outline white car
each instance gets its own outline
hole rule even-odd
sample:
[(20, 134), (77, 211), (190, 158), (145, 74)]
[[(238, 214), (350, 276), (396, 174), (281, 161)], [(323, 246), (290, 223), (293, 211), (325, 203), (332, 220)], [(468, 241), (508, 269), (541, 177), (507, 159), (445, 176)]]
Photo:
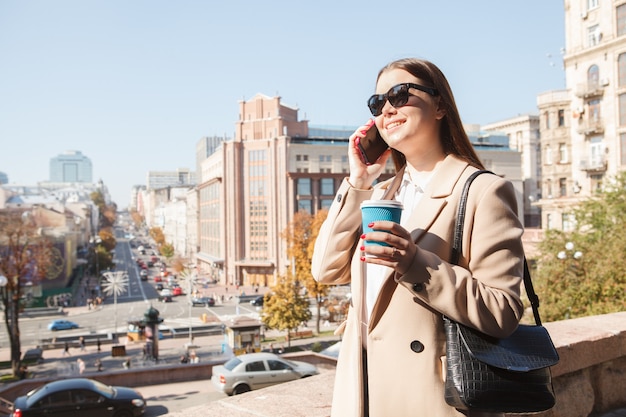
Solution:
[(277, 384), (315, 375), (319, 373), (315, 366), (305, 362), (288, 360), (272, 353), (261, 352), (239, 355), (229, 360), (224, 365), (214, 366), (212, 370), (212, 383), (219, 390), (229, 395), (235, 395), (245, 392), (258, 389)]

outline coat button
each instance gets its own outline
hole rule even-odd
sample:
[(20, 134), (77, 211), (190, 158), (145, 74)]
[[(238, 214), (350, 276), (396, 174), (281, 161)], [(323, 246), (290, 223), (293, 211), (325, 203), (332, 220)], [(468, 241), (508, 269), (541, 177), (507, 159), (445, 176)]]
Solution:
[(424, 350), (424, 346), (420, 341), (414, 340), (416, 341), (412, 341), (410, 345), (411, 350), (417, 353), (419, 353), (423, 351)]
[(417, 292), (423, 291), (424, 287), (425, 286), (421, 283), (413, 283), (412, 286), (413, 290)]
[(342, 195), (340, 194), (338, 194), (336, 198), (336, 200), (339, 204), (340, 203), (342, 199)]

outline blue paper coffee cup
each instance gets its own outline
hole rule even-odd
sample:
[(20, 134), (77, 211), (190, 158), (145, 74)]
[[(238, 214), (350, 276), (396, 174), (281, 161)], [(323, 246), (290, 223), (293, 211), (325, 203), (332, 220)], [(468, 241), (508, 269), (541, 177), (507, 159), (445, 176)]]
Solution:
[[(375, 231), (367, 225), (376, 221), (391, 221), (396, 223), (400, 223), (403, 206), (401, 202), (393, 200), (366, 200), (361, 203), (362, 225), (363, 233), (367, 233)], [(377, 245), (388, 246), (386, 243), (377, 241), (367, 241), (366, 239), (365, 244), (372, 245)]]

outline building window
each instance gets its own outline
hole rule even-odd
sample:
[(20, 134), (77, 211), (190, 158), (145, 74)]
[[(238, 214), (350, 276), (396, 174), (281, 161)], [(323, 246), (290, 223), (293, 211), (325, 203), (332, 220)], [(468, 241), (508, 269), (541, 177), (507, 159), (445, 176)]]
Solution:
[(332, 178), (322, 178), (320, 181), (320, 187), (321, 195), (334, 195), (335, 192), (334, 187), (334, 182)]
[(312, 204), (311, 200), (305, 199), (300, 199), (302, 200), (298, 200), (298, 211), (304, 211), (308, 213), (308, 214), (312, 214)]
[(304, 195), (308, 196), (311, 195), (311, 182), (310, 178), (299, 178), (297, 182), (297, 194), (300, 195)]
[(568, 156), (567, 147), (565, 143), (559, 143), (559, 163), (567, 163), (568, 161)]
[(563, 213), (562, 216), (562, 230), (567, 232), (572, 231), (574, 230), (575, 222), (575, 218), (573, 214), (569, 213)]
[(546, 149), (545, 163), (550, 166), (553, 162), (552, 150), (550, 146), (547, 146)]
[(626, 4), (621, 4), (623, 5), (618, 6), (616, 10), (616, 18), (617, 36), (625, 35), (626, 33)]
[(330, 209), (331, 206), (334, 199), (322, 199), (321, 202), (321, 208), (324, 209)]
[(331, 155), (319, 155), (319, 161), (320, 163), (327, 162), (331, 162), (332, 160), (332, 159)]
[(599, 0), (587, 0), (587, 10), (591, 10), (598, 7), (598, 4)]
[(565, 178), (559, 178), (559, 196), (562, 197), (568, 196), (567, 195), (567, 179)]
[(622, 166), (626, 165), (626, 133), (620, 133), (620, 163)]
[(594, 137), (590, 139), (589, 150), (589, 160), (590, 166), (595, 168), (599, 168), (604, 166), (604, 145), (602, 139), (604, 138), (597, 136), (599, 137)]
[(622, 126), (626, 126), (626, 94), (620, 94), (619, 97), (619, 125)]
[(595, 25), (588, 28), (588, 46), (592, 47), (598, 44), (600, 40), (601, 36), (599, 28), (599, 25)]
[(347, 163), (348, 161), (348, 156), (346, 155), (342, 155), (341, 159), (341, 163)]
[(566, 112), (562, 109), (559, 109), (558, 112), (558, 126), (561, 127), (565, 126), (565, 118), (564, 113)]
[(626, 53), (623, 53), (618, 56), (618, 86), (622, 87), (626, 85)]
[(589, 89), (596, 89), (599, 84), (599, 69), (597, 65), (593, 65), (588, 69), (587, 74), (587, 84)]
[(600, 100), (598, 99), (593, 99), (588, 102), (588, 120), (591, 122), (599, 122), (600, 120)]
[(552, 181), (551, 179), (547, 179), (546, 182), (546, 194), (549, 199), (553, 198), (552, 187)]

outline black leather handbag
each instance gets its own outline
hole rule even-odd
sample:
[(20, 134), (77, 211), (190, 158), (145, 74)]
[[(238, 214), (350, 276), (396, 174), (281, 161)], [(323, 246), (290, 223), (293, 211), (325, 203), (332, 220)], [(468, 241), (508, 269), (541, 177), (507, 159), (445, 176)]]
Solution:
[[(447, 345), (446, 350), (446, 360), (447, 364), (445, 388), (445, 399), (448, 404), (462, 410), (476, 410), (490, 412), (513, 413), (528, 413), (546, 411), (555, 405), (555, 397), (552, 384), (550, 367), (559, 362), (558, 354), (546, 329), (542, 326), (538, 310), (539, 301), (533, 287), (526, 261), (524, 258), (524, 283), (533, 311), (536, 325), (520, 325), (512, 335), (504, 339), (494, 338), (456, 322), (444, 316), (444, 325)], [(461, 253), (463, 226), (469, 186), (476, 176), (489, 171), (478, 171), (469, 177), (464, 187), (458, 210), (451, 263), (457, 264)]]

